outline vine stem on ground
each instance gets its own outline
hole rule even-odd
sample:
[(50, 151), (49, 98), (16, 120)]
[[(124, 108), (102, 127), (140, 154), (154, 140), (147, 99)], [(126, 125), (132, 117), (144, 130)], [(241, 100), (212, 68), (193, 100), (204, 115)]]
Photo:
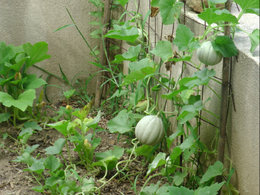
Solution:
[[(111, 181), (121, 172), (125, 170), (130, 162), (134, 160), (133, 159), (131, 160), (132, 157), (139, 142), (135, 143), (133, 142), (138, 139), (136, 139), (136, 138), (132, 140), (132, 143), (134, 146), (129, 156), (129, 159), (122, 161), (121, 161), (116, 164), (116, 168), (117, 172), (107, 181), (105, 182), (101, 181), (103, 184), (97, 189), (99, 190)], [(119, 170), (118, 166), (123, 163), (126, 162), (125, 166), (120, 170)], [(104, 178), (105, 177), (101, 178), (104, 179)]]

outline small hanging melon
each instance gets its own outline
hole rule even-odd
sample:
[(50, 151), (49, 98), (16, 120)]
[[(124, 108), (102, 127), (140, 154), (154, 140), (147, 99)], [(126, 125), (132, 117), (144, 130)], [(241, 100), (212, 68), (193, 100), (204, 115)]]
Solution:
[(155, 115), (149, 115), (144, 117), (137, 123), (135, 130), (135, 135), (138, 140), (143, 144), (152, 145), (158, 144), (162, 139), (164, 135), (164, 131), (162, 119)]
[(214, 49), (211, 42), (209, 41), (207, 41), (203, 43), (202, 44), (198, 50), (197, 51), (197, 56), (200, 61), (206, 65), (215, 65), (219, 63), (222, 59), (222, 55), (214, 50)]

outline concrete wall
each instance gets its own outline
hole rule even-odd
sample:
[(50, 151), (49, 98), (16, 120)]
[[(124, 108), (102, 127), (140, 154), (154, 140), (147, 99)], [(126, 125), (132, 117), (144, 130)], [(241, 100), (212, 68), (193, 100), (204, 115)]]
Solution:
[[(34, 43), (41, 41), (46, 41), (49, 45), (49, 53), (52, 57), (38, 65), (55, 74), (60, 75), (58, 64), (60, 64), (68, 78), (72, 79), (76, 74), (81, 73), (77, 76), (86, 77), (91, 73), (95, 72), (96, 68), (88, 62), (93, 61), (88, 49), (74, 27), (70, 27), (54, 33), (56, 29), (64, 25), (72, 23), (66, 11), (65, 6), (69, 9), (79, 27), (84, 35), (86, 35), (92, 46), (98, 45), (96, 40), (90, 39), (89, 34), (94, 28), (88, 24), (93, 19), (88, 12), (95, 8), (86, 0), (49, 0), (45, 1), (39, 0), (0, 0), (0, 41), (4, 41), (8, 44), (19, 45), (28, 42)], [(58, 100), (62, 94), (62, 90), (54, 87), (48, 87), (48, 94), (51, 100)], [(88, 90), (91, 94), (95, 88), (95, 80), (89, 86)], [(60, 85), (61, 83), (54, 79), (50, 79), (50, 83)], [(37, 70), (32, 70), (40, 75), (43, 73)]]
[[(230, 104), (227, 132), (228, 140), (226, 144), (226, 156), (231, 159), (230, 163), (234, 166), (236, 172), (232, 180), (233, 184), (237, 187), (242, 195), (259, 195), (259, 46), (253, 54), (250, 53), (250, 41), (248, 37), (244, 32), (236, 33), (234, 42), (239, 50), (239, 55), (237, 59), (233, 58), (231, 81), (233, 91), (235, 108)], [(248, 14), (242, 17), (240, 26), (246, 31), (251, 32), (256, 28), (260, 28), (257, 25), (260, 18), (254, 15)], [(203, 32), (203, 22), (197, 18), (196, 14), (189, 12), (187, 15), (187, 24), (195, 34)], [(220, 100), (206, 90), (206, 97), (213, 97), (207, 106), (209, 110), (219, 113), (220, 109)], [(204, 124), (202, 128), (202, 138), (209, 144), (214, 137), (214, 129), (208, 125)], [(220, 95), (220, 86), (211, 82), (210, 86), (214, 88)], [(221, 77), (221, 65), (216, 69), (218, 77)], [(238, 15), (238, 11), (234, 5), (231, 11), (236, 15)], [(210, 119), (217, 123), (217, 120), (211, 117)], [(210, 117), (210, 115), (206, 115), (206, 117)]]
[(230, 125), (228, 129), (228, 133), (230, 148), (230, 156), (234, 164), (236, 171), (236, 182), (242, 194), (248, 195), (246, 194), (259, 195), (259, 65), (254, 60), (244, 53), (240, 52), (238, 60), (234, 65), (232, 83), (236, 108), (236, 112), (232, 109), (230, 109)]

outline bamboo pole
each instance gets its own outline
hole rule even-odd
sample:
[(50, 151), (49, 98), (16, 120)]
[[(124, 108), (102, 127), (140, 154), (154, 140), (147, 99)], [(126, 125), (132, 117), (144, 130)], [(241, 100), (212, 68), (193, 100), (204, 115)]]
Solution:
[[(103, 29), (103, 35), (106, 34), (108, 28), (108, 24), (110, 20), (110, 8), (111, 0), (103, 0), (104, 4), (104, 11), (103, 20), (102, 22), (104, 26)], [(94, 103), (95, 107), (99, 107), (100, 105), (101, 100), (102, 96), (102, 87), (101, 89), (102, 82), (102, 78), (103, 74), (100, 72), (97, 76), (96, 88), (95, 93), (95, 101)], [(100, 46), (100, 62), (102, 65), (106, 65), (107, 63), (107, 62), (106, 58), (105, 53), (107, 42), (106, 37), (105, 40), (105, 45), (104, 47), (103, 42), (101, 39)]]

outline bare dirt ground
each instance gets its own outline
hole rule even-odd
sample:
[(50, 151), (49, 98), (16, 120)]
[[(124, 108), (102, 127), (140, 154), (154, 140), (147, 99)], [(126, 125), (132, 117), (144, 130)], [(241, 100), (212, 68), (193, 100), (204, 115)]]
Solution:
[[(22, 170), (26, 168), (24, 164), (13, 162), (19, 155), (19, 143), (10, 138), (3, 140), (2, 135), (5, 133), (7, 133), (14, 138), (18, 138), (19, 130), (15, 129), (11, 124), (3, 123), (0, 126), (0, 191), (0, 195), (34, 195), (41, 194), (30, 189), (37, 184), (36, 183), (31, 174)], [(113, 195), (122, 194), (128, 195), (135, 194), (132, 185), (138, 172), (144, 173), (138, 176), (138, 180), (136, 184), (138, 190), (140, 190), (145, 181), (144, 177), (147, 170), (143, 170), (143, 163), (140, 159), (132, 162), (129, 166), (127, 170), (128, 177), (127, 178), (120, 175), (112, 180), (109, 184), (102, 188), (101, 194)], [(118, 139), (118, 135), (110, 133), (106, 130), (97, 132), (97, 136), (101, 138), (101, 143), (96, 150), (96, 152), (102, 152), (111, 149), (115, 144), (126, 149), (130, 147), (130, 139), (126, 136), (120, 136), (120, 139)], [(55, 130), (51, 129), (44, 129), (36, 133), (28, 140), (28, 145), (40, 144), (40, 146), (35, 153), (43, 153), (45, 148), (52, 145), (58, 138), (63, 136)], [(104, 129), (106, 129), (106, 124), (108, 120), (107, 118), (103, 117), (102, 118), (99, 125)], [(126, 154), (121, 158), (125, 159), (127, 158)], [(156, 178), (150, 182), (156, 183)], [(101, 177), (104, 175), (96, 176), (97, 177)], [(112, 171), (111, 176), (114, 175)]]

